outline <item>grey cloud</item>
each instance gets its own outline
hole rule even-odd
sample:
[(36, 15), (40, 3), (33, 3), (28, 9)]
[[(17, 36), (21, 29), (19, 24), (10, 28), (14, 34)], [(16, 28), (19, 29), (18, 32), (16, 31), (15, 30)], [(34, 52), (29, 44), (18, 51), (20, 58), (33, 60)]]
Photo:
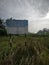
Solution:
[[(13, 14), (14, 11), (15, 15), (17, 11), (17, 13), (20, 12), (18, 15), (20, 14), (24, 14), (25, 13), (26, 14), (28, 10), (32, 10), (33, 12), (33, 8), (36, 12), (37, 10), (39, 14), (40, 13), (41, 16), (43, 16), (48, 12), (49, 8), (49, 0), (0, 0), (0, 13), (2, 11), (3, 12), (8, 12)], [(22, 12), (25, 11), (24, 13)], [(7, 13), (5, 13), (5, 14), (6, 14)]]
[[(42, 22), (39, 20), (35, 22), (33, 19), (37, 19), (39, 17), (41, 18), (42, 16), (45, 16), (46, 14), (49, 11), (49, 0), (0, 0), (0, 17), (2, 17), (2, 18), (10, 18), (10, 17), (16, 18), (16, 19), (30, 19), (31, 20), (31, 23), (29, 22), (30, 29), (32, 31), (32, 24), (33, 24), (33, 27), (34, 29), (33, 30), (36, 31), (36, 28), (39, 28), (40, 27), (39, 25), (44, 21), (42, 21)], [(39, 23), (39, 25), (36, 26), (36, 24), (38, 24)], [(38, 21), (40, 21), (41, 23), (38, 22)], [(44, 25), (46, 25), (45, 23)], [(39, 26), (39, 27), (37, 27), (37, 26)], [(45, 20), (44, 20), (45, 21)], [(36, 23), (37, 22), (37, 23)]]
[(43, 15), (48, 12), (49, 8), (49, 0), (32, 0), (34, 1), (33, 4), (36, 10), (37, 8), (42, 16)]
[(34, 9), (39, 11), (40, 13), (40, 15), (45, 15), (45, 13), (47, 13), (49, 9), (49, 0), (28, 0), (28, 1), (33, 8), (34, 6)]

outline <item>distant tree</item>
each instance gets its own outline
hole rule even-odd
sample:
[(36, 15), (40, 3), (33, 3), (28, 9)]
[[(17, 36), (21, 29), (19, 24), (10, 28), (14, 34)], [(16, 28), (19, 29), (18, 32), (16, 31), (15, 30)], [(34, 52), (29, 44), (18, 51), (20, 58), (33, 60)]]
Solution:
[(3, 21), (0, 17), (0, 29), (4, 28), (3, 27), (2, 22), (3, 24)]
[(0, 17), (0, 23), (1, 25), (3, 21)]
[(6, 35), (7, 33), (4, 25), (3, 24), (3, 19), (0, 18), (0, 37), (2, 35)]
[(12, 20), (12, 17), (9, 19)]
[(11, 18), (6, 19), (8, 20), (12, 20), (12, 16)]

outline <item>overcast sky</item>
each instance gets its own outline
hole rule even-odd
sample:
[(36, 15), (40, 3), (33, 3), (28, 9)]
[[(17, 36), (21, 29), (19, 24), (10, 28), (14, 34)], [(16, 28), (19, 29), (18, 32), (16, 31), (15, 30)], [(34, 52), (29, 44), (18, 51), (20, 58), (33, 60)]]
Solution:
[(6, 19), (11, 17), (17, 19), (28, 19), (29, 23), (29, 27), (28, 25), (29, 28), (29, 31), (32, 32), (36, 32), (41, 29), (45, 28), (49, 28), (49, 0), (0, 0), (0, 18), (2, 18)]

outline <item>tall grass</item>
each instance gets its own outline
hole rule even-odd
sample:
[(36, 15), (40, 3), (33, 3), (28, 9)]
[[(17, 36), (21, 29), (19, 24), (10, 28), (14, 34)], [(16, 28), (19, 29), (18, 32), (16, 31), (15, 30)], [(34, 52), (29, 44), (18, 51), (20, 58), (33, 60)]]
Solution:
[(8, 36), (0, 37), (0, 65), (49, 65), (49, 37), (39, 37), (35, 36), (37, 37), (30, 36), (26, 35), (28, 36), (10, 36), (12, 37)]

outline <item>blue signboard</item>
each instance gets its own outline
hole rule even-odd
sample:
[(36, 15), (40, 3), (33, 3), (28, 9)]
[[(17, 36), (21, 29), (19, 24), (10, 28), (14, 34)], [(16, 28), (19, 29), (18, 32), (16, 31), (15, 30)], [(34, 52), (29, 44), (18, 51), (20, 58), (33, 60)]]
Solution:
[(6, 25), (9, 27), (23, 27), (28, 26), (28, 20), (18, 20), (12, 19), (14, 20), (6, 20)]

